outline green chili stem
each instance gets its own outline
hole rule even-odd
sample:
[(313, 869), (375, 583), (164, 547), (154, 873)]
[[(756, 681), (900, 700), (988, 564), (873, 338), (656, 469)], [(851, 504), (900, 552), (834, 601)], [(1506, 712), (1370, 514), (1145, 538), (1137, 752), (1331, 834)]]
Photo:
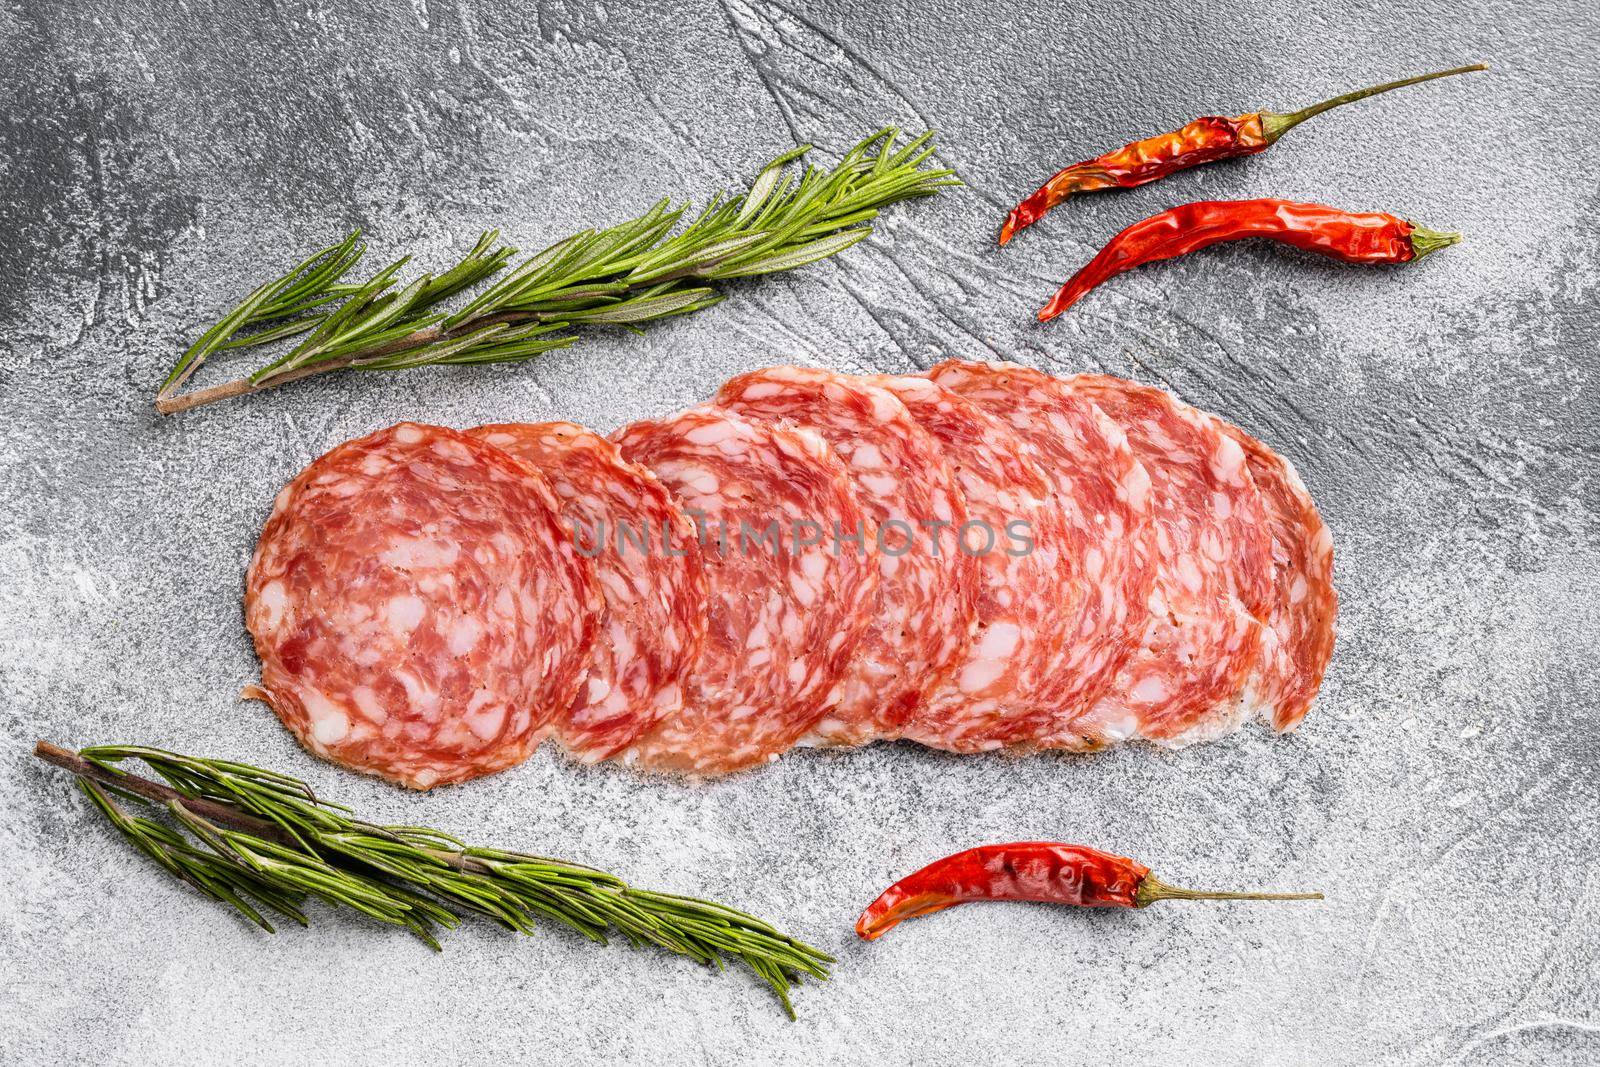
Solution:
[(1397, 89), (1437, 79), (1470, 72), (1488, 70), (1487, 64), (1478, 63), (1389, 82), (1339, 95), (1292, 113), (1285, 114), (1262, 112), (1263, 129), (1268, 143), (1273, 143), (1290, 129), (1307, 120), (1326, 111), (1363, 99)]
[(1162, 882), (1152, 875), (1146, 875), (1140, 882), (1135, 894), (1135, 907), (1144, 907), (1156, 901), (1166, 899), (1203, 900), (1323, 900), (1323, 894), (1319, 892), (1301, 893), (1234, 892), (1224, 891), (1198, 891), (1170, 885)]
[(1458, 232), (1437, 231), (1421, 227), (1414, 227), (1410, 237), (1413, 253), (1413, 261), (1438, 250), (1461, 242), (1463, 236)]

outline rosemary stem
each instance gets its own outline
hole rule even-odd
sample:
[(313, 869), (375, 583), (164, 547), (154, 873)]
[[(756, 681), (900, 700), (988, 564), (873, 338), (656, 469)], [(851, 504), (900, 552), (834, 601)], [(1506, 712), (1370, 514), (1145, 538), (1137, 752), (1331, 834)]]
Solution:
[(498, 323), (521, 324), (537, 321), (542, 317), (536, 314), (500, 314), (474, 316), (448, 329), (435, 324), (391, 341), (364, 349), (339, 359), (325, 361), (271, 375), (258, 382), (243, 378), (202, 389), (175, 395), (158, 395), (154, 406), (159, 414), (171, 415), (220, 401), (259, 392), (323, 373), (345, 369), (363, 361), (377, 359), (436, 342), (450, 340)]
[(171, 415), (210, 403), (243, 395), (256, 391), (256, 387), (246, 379), (239, 379), (222, 384), (173, 396), (158, 396), (153, 406), (160, 415)]
[(161, 805), (176, 801), (210, 821), (220, 823), (233, 829), (287, 843), (290, 839), (274, 824), (227, 805), (205, 799), (185, 796), (167, 785), (129, 773), (116, 774), (83, 758), (77, 752), (40, 739), (36, 744), (34, 753), (37, 758), (84, 778), (138, 795)]
[(351, 364), (349, 358), (318, 363), (272, 375), (258, 382), (243, 378), (210, 387), (181, 394), (158, 397), (155, 403), (156, 412), (165, 415), (174, 414), (219, 401), (266, 390), (294, 381), (324, 373), (346, 368)]
[[(210, 821), (287, 846), (296, 846), (298, 841), (275, 824), (226, 804), (200, 797), (188, 796), (165, 784), (127, 772), (115, 773), (85, 759), (72, 750), (41, 740), (36, 742), (34, 753), (37, 758), (84, 778), (138, 795), (161, 805), (176, 801), (194, 813)], [(466, 872), (484, 873), (491, 869), (490, 865), (474, 858), (439, 849), (421, 849), (431, 856), (453, 868)]]

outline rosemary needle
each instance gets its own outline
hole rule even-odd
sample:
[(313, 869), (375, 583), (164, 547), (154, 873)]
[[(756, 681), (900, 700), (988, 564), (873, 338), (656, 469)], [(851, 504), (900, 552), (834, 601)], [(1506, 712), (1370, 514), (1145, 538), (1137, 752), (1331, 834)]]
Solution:
[[(922, 168), (935, 152), (931, 131), (897, 148), (898, 129), (886, 128), (858, 143), (831, 169), (802, 163), (810, 145), (789, 151), (767, 164), (743, 195), (718, 194), (688, 223), (689, 205), (660, 200), (642, 215), (607, 229), (577, 233), (512, 266), (515, 250), (500, 243), (498, 231), (486, 232), (461, 261), (442, 273), (400, 282), (408, 257), (390, 263), (365, 282), (346, 281), (366, 250), (358, 232), (303, 260), (283, 275), (258, 287), (186, 350), (156, 394), (156, 410), (169, 414), (334, 370), (398, 370), (421, 366), (518, 362), (577, 341), (576, 328), (608, 324), (637, 330), (642, 324), (698, 311), (723, 300), (718, 282), (794, 269), (833, 256), (871, 235), (879, 210), (900, 200), (928, 196), (960, 183), (951, 170)], [(219, 351), (263, 345), (302, 335), (302, 340), (243, 379), (189, 392), (179, 392), (203, 363)], [(452, 313), (440, 309), (441, 303), (499, 275), (498, 279)]]
[[(728, 959), (742, 963), (773, 990), (790, 1018), (796, 1017), (788, 993), (805, 976), (826, 981), (834, 958), (743, 912), (713, 902), (634, 889), (615, 875), (582, 865), (519, 852), (469, 846), (449, 835), (426, 827), (378, 825), (361, 820), (346, 807), (321, 799), (299, 779), (243, 763), (194, 757), (140, 745), (101, 745), (74, 752), (41, 740), (34, 755), (76, 774), (79, 786), (115, 828), (146, 856), (208, 897), (226, 903), (265, 931), (274, 932), (270, 914), (309, 927), (305, 904), (313, 899), (407, 929), (437, 951), (439, 934), (475, 914), (516, 932), (533, 933), (540, 918), (559, 924), (598, 944), (617, 933), (635, 947), (654, 946), (721, 970)], [(160, 807), (169, 822), (132, 814), (121, 801)], [(139, 759), (161, 780), (130, 774), (120, 764)]]

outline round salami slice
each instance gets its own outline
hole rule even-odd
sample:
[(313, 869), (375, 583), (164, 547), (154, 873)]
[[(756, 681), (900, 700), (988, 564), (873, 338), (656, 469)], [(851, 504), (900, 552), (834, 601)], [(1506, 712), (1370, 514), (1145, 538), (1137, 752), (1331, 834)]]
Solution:
[(765, 423), (707, 405), (660, 420), (636, 422), (613, 435), (624, 456), (651, 469), (695, 522), (708, 580), (707, 631), (700, 657), (685, 683), (685, 705), (637, 742), (627, 757), (653, 769), (703, 774), (725, 773), (774, 760), (813, 728), (826, 710), (826, 697), (842, 675), (870, 622), (878, 577), (873, 534), (845, 468), (822, 439), (808, 431)]
[(650, 471), (624, 459), (616, 445), (585, 427), (566, 422), (485, 425), (466, 431), (540, 470), (560, 501), (561, 517), (579, 554), (593, 562), (605, 608), (587, 678), (570, 708), (552, 722), (555, 737), (579, 761), (593, 762), (617, 756), (664, 717), (682, 707), (682, 679), (698, 657), (705, 630), (705, 575), (699, 551), (662, 552), (661, 545), (695, 546), (694, 526)]
[(1148, 475), (1133, 454), (1120, 427), (1061, 380), (1018, 364), (951, 361), (934, 366), (927, 377), (1005, 420), (1030, 445), (1051, 483), (1048, 506), (1060, 514), (1067, 530), (1057, 557), (1056, 595), (1050, 606), (1058, 633), (1045, 648), (1044, 683), (1034, 710), (1005, 720), (993, 737), (1008, 744), (1077, 748), (1086, 742), (1072, 723), (1111, 689), (1121, 668), (1137, 646), (1149, 619), (1154, 566)]
[(826, 440), (845, 465), (869, 520), (876, 526), (880, 580), (866, 635), (829, 700), (829, 709), (812, 734), (822, 744), (855, 745), (895, 736), (920, 704), (930, 680), (940, 678), (966, 644), (973, 623), (977, 584), (976, 559), (957, 550), (956, 533), (967, 518), (963, 495), (940, 447), (891, 392), (853, 376), (815, 369), (776, 367), (735, 377), (716, 394), (717, 406), (764, 420), (781, 420), (813, 431)]
[(1066, 381), (1075, 393), (1093, 402), (1125, 431), (1131, 451), (1150, 477), (1151, 522), (1156, 545), (1151, 617), (1143, 639), (1123, 667), (1110, 691), (1075, 725), (1084, 732), (1110, 739), (1135, 735), (1167, 743), (1186, 742), (1220, 734), (1235, 726), (1249, 709), (1243, 700), (1245, 682), (1260, 655), (1264, 620), (1272, 597), (1273, 569), (1271, 547), (1263, 506), (1238, 442), (1221, 432), (1212, 420), (1156, 388), (1108, 376), (1081, 374)]
[(1066, 594), (1060, 582), (1059, 561), (1067, 532), (1059, 509), (1047, 504), (1052, 486), (1027, 445), (1005, 422), (923, 377), (882, 377), (869, 380), (894, 393), (941, 447), (963, 493), (969, 517), (958, 531), (959, 550), (978, 562), (976, 628), (949, 669), (929, 688), (924, 705), (902, 729), (902, 736), (931, 747), (960, 752), (996, 749), (1013, 739), (1009, 725), (1052, 710), (1046, 694), (1054, 686), (1049, 667), (1071, 635), (1056, 604)]
[(1243, 430), (1217, 419), (1220, 429), (1240, 444), (1265, 508), (1275, 567), (1275, 581), (1260, 658), (1246, 686), (1247, 698), (1280, 732), (1295, 728), (1312, 707), (1334, 648), (1338, 600), (1333, 584), (1333, 548), (1331, 535), (1291, 462)]
[(558, 520), (558, 504), (541, 475), (498, 449), (448, 428), (404, 423), (339, 446), (310, 465), (279, 494), (248, 571), (245, 618), (262, 663), (261, 695), (309, 750), (342, 765), (421, 789), (502, 770), (527, 758), (547, 722), (570, 706), (586, 669), (601, 602), (591, 566), (577, 554)]

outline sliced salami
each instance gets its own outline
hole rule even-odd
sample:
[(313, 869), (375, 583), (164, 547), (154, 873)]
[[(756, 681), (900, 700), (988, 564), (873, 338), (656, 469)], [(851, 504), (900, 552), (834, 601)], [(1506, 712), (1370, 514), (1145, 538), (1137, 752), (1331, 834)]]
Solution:
[(1009, 725), (1051, 709), (1046, 696), (1054, 683), (1048, 668), (1070, 636), (1055, 605), (1065, 591), (1060, 585), (1059, 555), (1067, 533), (1059, 510), (1046, 504), (1052, 487), (1028, 445), (1005, 422), (925, 378), (887, 377), (870, 379), (895, 394), (942, 448), (966, 500), (968, 520), (958, 532), (960, 549), (979, 565), (975, 630), (951, 666), (929, 689), (924, 705), (902, 729), (903, 737), (951, 752), (997, 749), (1011, 740)]
[[(618, 755), (665, 717), (682, 708), (682, 680), (698, 656), (704, 636), (706, 583), (693, 525), (650, 471), (624, 459), (616, 445), (585, 427), (566, 422), (485, 425), (466, 432), (535, 467), (545, 476), (560, 502), (562, 520), (580, 555), (592, 560), (605, 607), (588, 675), (570, 708), (551, 722), (555, 737), (578, 760), (590, 763)], [(657, 550), (663, 541), (692, 550), (670, 553)]]
[(977, 583), (976, 559), (957, 550), (956, 535), (967, 519), (963, 496), (941, 448), (891, 392), (856, 377), (818, 369), (776, 367), (735, 377), (716, 394), (717, 405), (752, 417), (787, 422), (813, 431), (826, 440), (847, 468), (868, 518), (876, 527), (880, 579), (867, 633), (828, 702), (829, 709), (812, 734), (821, 744), (854, 745), (896, 735), (920, 704), (931, 681), (940, 679), (967, 643), (974, 617)]
[(650, 468), (696, 522), (708, 585), (706, 636), (700, 658), (686, 681), (684, 706), (635, 744), (628, 757), (649, 768), (700, 774), (725, 773), (774, 760), (814, 727), (826, 709), (825, 699), (844, 672), (871, 619), (878, 575), (871, 531), (844, 466), (821, 438), (808, 431), (765, 423), (706, 405), (664, 419), (633, 423), (614, 435), (625, 457)]
[(586, 669), (601, 604), (592, 568), (577, 554), (559, 521), (557, 501), (541, 475), (490, 445), (448, 428), (404, 423), (337, 447), (312, 464), (279, 494), (248, 571), (245, 617), (262, 663), (261, 695), (309, 750), (342, 765), (421, 789), (495, 772), (527, 758), (547, 723), (570, 706)]
[(1275, 582), (1261, 656), (1247, 684), (1247, 697), (1279, 731), (1291, 730), (1304, 718), (1313, 705), (1334, 647), (1338, 600), (1333, 584), (1333, 548), (1331, 535), (1291, 462), (1243, 430), (1217, 419), (1218, 427), (1240, 444), (1265, 508), (1275, 566)]
[(1072, 723), (1109, 691), (1143, 634), (1149, 618), (1154, 565), (1148, 476), (1130, 450), (1120, 426), (1059, 379), (1017, 364), (951, 361), (933, 367), (928, 378), (1005, 420), (1029, 444), (1051, 483), (1048, 505), (1062, 516), (1066, 534), (1057, 557), (1057, 596), (1050, 606), (1062, 637), (1052, 639), (1043, 669), (1047, 679), (1035, 710), (1004, 722), (997, 738), (1009, 744), (1075, 748), (1116, 738), (1081, 735)]
[(1082, 374), (1067, 380), (1074, 392), (1092, 401), (1125, 431), (1131, 451), (1150, 477), (1151, 525), (1156, 545), (1151, 617), (1143, 638), (1109, 690), (1076, 725), (1083, 732), (1110, 740), (1136, 735), (1166, 743), (1186, 742), (1227, 732), (1249, 711), (1243, 699), (1245, 682), (1260, 656), (1263, 626), (1272, 597), (1273, 573), (1271, 545), (1264, 510), (1241, 447), (1208, 417), (1176, 401), (1165, 391), (1114, 377)]

